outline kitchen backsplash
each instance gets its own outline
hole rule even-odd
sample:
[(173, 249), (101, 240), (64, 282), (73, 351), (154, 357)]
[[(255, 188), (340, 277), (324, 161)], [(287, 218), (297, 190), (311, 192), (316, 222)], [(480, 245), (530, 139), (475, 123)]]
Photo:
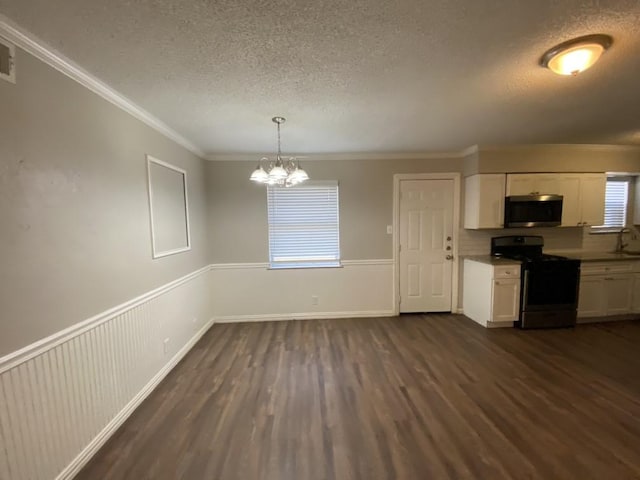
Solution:
[[(590, 228), (574, 227), (565, 227), (561, 228), (533, 228), (511, 229), (479, 230), (472, 230), (460, 229), (459, 236), (459, 255), (481, 255), (490, 253), (490, 241), (493, 236), (514, 235), (540, 235), (544, 237), (545, 251), (552, 250), (580, 250), (601, 252), (614, 250), (616, 243), (616, 234), (589, 234)], [(625, 234), (625, 244), (629, 241), (629, 234)]]

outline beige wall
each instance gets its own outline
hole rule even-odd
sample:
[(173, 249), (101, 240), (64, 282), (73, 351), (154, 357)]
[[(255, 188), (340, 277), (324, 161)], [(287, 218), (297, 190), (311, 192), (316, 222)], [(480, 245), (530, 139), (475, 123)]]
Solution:
[(465, 175), (478, 173), (530, 172), (640, 172), (640, 147), (600, 145), (532, 145), (528, 146), (500, 147), (480, 147), (477, 157), (473, 155), (465, 160)]
[[(392, 259), (392, 235), (386, 234), (386, 226), (392, 224), (393, 193), (393, 174), (400, 173), (461, 172), (462, 158), (446, 159), (402, 160), (381, 160), (307, 161), (303, 165), (313, 180), (338, 180), (340, 200), (340, 236), (342, 258), (346, 260), (373, 259)], [(255, 166), (255, 162), (237, 161), (218, 161), (207, 164), (207, 182), (209, 189), (209, 214), (211, 257), (214, 263), (268, 262), (267, 208), (265, 187), (253, 184), (247, 179)]]
[[(0, 357), (197, 269), (208, 263), (206, 247), (204, 161), (45, 64), (17, 49), (17, 84), (0, 81), (0, 230)], [(188, 252), (152, 261), (147, 194), (145, 156), (146, 152), (185, 169), (189, 172), (189, 201), (193, 250)]]

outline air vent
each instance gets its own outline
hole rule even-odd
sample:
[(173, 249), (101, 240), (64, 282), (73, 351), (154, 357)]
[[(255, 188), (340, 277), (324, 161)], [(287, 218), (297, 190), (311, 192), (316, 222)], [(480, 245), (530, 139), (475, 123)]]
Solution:
[(15, 47), (0, 37), (0, 79), (6, 80), (12, 83), (15, 83), (15, 65), (14, 61), (15, 51)]

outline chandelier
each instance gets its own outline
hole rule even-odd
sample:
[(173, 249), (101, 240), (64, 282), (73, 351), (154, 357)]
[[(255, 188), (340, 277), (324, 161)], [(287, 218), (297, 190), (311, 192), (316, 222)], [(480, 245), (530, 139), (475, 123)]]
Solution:
[[(300, 167), (299, 162), (295, 157), (289, 157), (288, 161), (283, 161), (281, 151), (280, 126), (287, 120), (283, 117), (277, 116), (271, 119), (277, 126), (277, 134), (278, 146), (277, 155), (275, 161), (270, 161), (268, 157), (264, 157), (260, 159), (256, 168), (252, 173), (250, 177), (251, 181), (262, 184), (290, 187), (301, 183), (309, 179), (308, 174)], [(266, 171), (262, 165), (263, 162), (268, 162), (268, 167)]]

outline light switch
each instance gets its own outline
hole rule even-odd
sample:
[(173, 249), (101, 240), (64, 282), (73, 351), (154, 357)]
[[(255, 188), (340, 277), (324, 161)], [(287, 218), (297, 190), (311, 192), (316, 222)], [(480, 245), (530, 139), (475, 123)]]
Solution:
[(388, 234), (392, 234), (393, 232), (393, 230), (392, 225), (387, 225), (386, 229), (387, 233)]

